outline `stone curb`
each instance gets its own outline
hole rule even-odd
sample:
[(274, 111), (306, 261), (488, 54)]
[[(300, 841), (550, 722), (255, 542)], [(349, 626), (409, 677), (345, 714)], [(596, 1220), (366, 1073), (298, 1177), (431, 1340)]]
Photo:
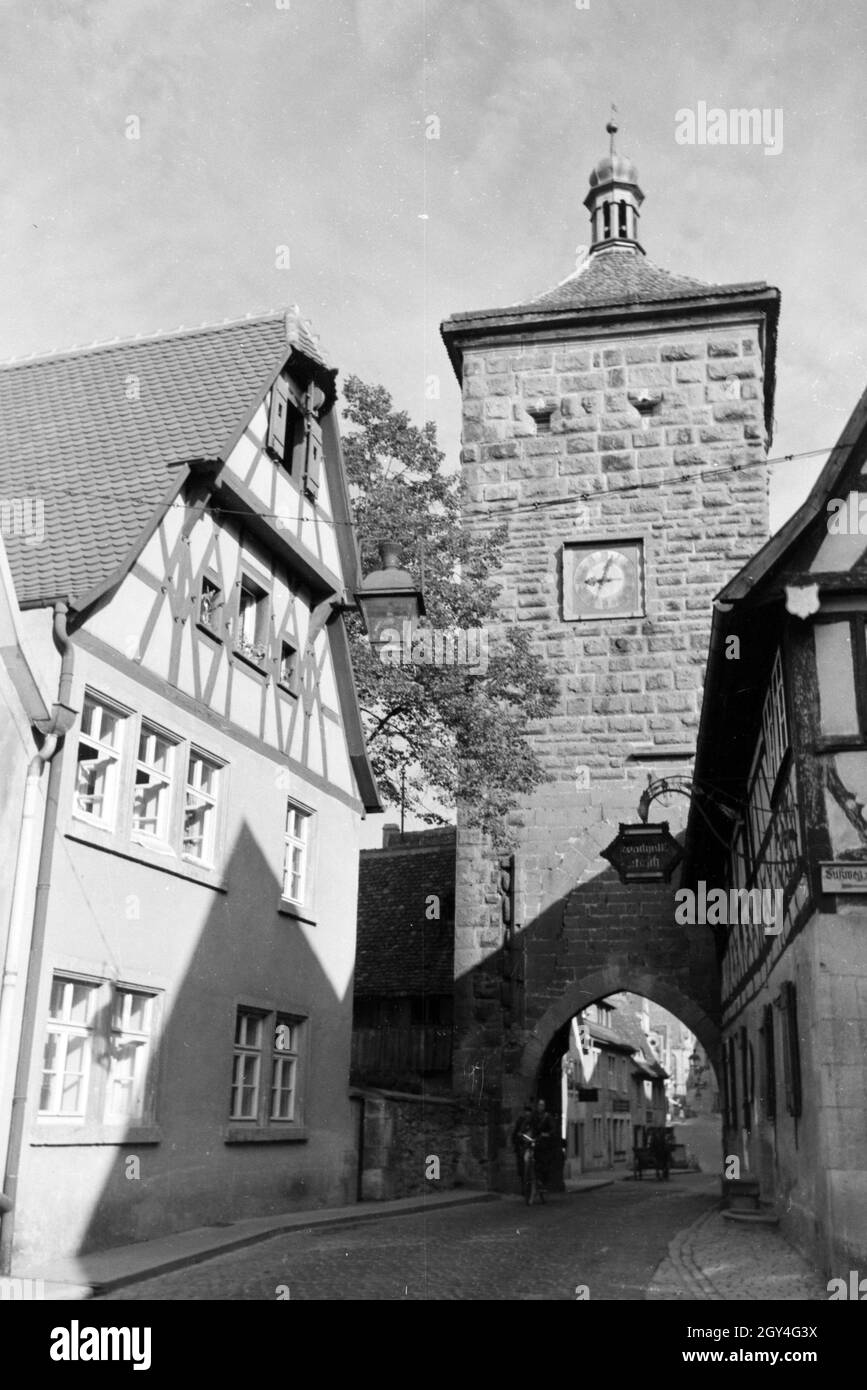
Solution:
[(712, 1282), (692, 1257), (692, 1240), (701, 1229), (718, 1215), (722, 1203), (718, 1203), (689, 1226), (675, 1236), (668, 1246), (668, 1255), (685, 1289), (693, 1299), (700, 1301), (724, 1301), (724, 1296), (718, 1292)]
[[(27, 1277), (43, 1278), (48, 1291), (52, 1286), (59, 1291), (54, 1297), (87, 1299), (185, 1268), (282, 1236), (322, 1229), (330, 1230), (386, 1218), (437, 1211), (458, 1206), (501, 1200), (503, 1195), (485, 1190), (453, 1194), (357, 1204), (364, 1210), (353, 1208), (290, 1213), (265, 1225), (260, 1218), (251, 1218), (257, 1229), (237, 1229), (234, 1235), (224, 1230), (203, 1244), (201, 1237), (206, 1228), (198, 1228), (153, 1242), (155, 1246), (173, 1244), (179, 1248), (174, 1252), (155, 1253), (150, 1263), (142, 1260), (147, 1242), (97, 1253), (94, 1258), (104, 1262), (116, 1261), (119, 1271), (88, 1278), (86, 1270), (79, 1279), (57, 1267), (27, 1272)], [(123, 1263), (128, 1251), (131, 1265), (124, 1270)], [(59, 1263), (69, 1265), (76, 1262), (67, 1260)], [(237, 1222), (239, 1228), (247, 1223)]]

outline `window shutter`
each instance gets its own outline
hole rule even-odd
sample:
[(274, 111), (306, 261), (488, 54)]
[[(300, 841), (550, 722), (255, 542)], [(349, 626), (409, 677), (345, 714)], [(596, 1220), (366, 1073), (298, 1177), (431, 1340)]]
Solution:
[(736, 1044), (733, 1036), (729, 1039), (728, 1054), (728, 1124), (731, 1130), (736, 1130), (738, 1126), (738, 1101), (737, 1097)]
[(307, 421), (304, 478), (304, 489), (314, 501), (318, 494), (320, 483), (323, 451), (322, 430), (318, 421), (309, 416)]
[(774, 1123), (776, 1118), (776, 1080), (773, 1009), (771, 1005), (766, 1005), (764, 1009), (762, 1030), (764, 1049), (765, 1071), (765, 1107), (768, 1120)]
[(786, 1034), (786, 1103), (788, 1112), (796, 1118), (802, 1114), (802, 1095), (798, 1027), (796, 986), (790, 981), (784, 984), (783, 988)]
[(272, 391), (267, 440), (267, 448), (283, 461), (285, 455), (287, 432), (287, 423), (289, 411), (289, 395), (287, 383), (281, 378), (277, 378)]
[(741, 1027), (739, 1039), (741, 1054), (741, 1070), (743, 1127), (748, 1133), (751, 1129), (751, 1118), (754, 1087), (754, 1061), (752, 1047), (748, 1039), (746, 1028)]

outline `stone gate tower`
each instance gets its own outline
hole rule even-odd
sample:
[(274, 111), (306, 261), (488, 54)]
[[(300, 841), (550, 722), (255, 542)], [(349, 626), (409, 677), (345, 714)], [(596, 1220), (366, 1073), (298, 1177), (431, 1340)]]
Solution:
[[(605, 994), (627, 989), (647, 996), (676, 1013), (715, 1055), (719, 996), (711, 931), (674, 924), (672, 884), (624, 886), (599, 852), (630, 821), (649, 776), (691, 773), (713, 596), (768, 536), (768, 482), (764, 461), (771, 434), (778, 291), (760, 282), (718, 286), (671, 274), (650, 263), (637, 237), (642, 194), (635, 165), (613, 147), (616, 127), (609, 125), (611, 147), (589, 176), (590, 250), (573, 274), (536, 299), (504, 308), (455, 314), (441, 327), (462, 390), (465, 523), (475, 528), (508, 527), (497, 616), (505, 624), (528, 625), (560, 693), (554, 716), (530, 730), (534, 744), (551, 777), (514, 815), (515, 853), (503, 858), (459, 821), (455, 937), (456, 1088), (502, 1101), (504, 1125), (517, 1105), (545, 1085), (546, 1061), (560, 1058), (562, 1030), (574, 1012)], [(688, 801), (675, 797), (651, 807), (651, 820), (668, 820), (675, 836), (684, 828)]]

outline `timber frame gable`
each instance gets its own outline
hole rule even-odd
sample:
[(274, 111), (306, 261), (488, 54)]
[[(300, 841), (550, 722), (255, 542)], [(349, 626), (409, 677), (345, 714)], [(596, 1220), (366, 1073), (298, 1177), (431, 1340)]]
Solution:
[[(293, 313), (223, 330), (247, 335), (217, 367), (225, 382), (214, 378), (216, 329), (148, 344), (149, 369), (156, 377), (162, 351), (196, 353), (183, 408), (171, 422), (173, 438), (161, 415), (134, 440), (132, 455), (140, 450), (150, 485), (169, 477), (134, 533), (136, 456), (123, 458), (123, 484), (129, 492), (125, 546), (112, 537), (105, 548), (113, 558), (100, 574), (79, 561), (80, 591), (56, 594), (69, 603), (69, 634), (96, 650), (112, 651), (199, 705), (203, 716), (233, 725), (343, 795), (358, 794), (365, 810), (382, 810), (366, 750), (341, 609), (360, 583), (360, 565), (340, 447), (335, 370), (326, 365), (306, 325)], [(252, 356), (247, 345), (261, 324), (256, 389), (238, 391), (238, 362)], [(228, 423), (215, 430), (216, 405), (229, 395), (242, 405)], [(105, 348), (98, 378), (110, 375), (113, 346)], [(44, 590), (21, 605), (40, 608), (52, 600)], [(117, 441), (104, 441), (105, 454), (123, 455), (121, 430)], [(284, 437), (274, 431), (278, 410), (283, 409)], [(208, 441), (210, 448), (185, 448), (189, 440)], [(80, 359), (63, 364), (71, 377)], [(77, 537), (69, 533), (62, 544), (73, 547)]]
[[(837, 912), (836, 897), (824, 880), (823, 867), (867, 860), (867, 629), (867, 395), (865, 391), (804, 504), (718, 595), (715, 605), (695, 768), (696, 783), (717, 788), (745, 809), (734, 829), (706, 803), (704, 809), (714, 820), (712, 839), (699, 814), (691, 812), (686, 838), (683, 883), (704, 879), (736, 888), (781, 890), (784, 912), (778, 930), (766, 934), (740, 924), (717, 930), (725, 1008), (733, 1017), (749, 1003), (780, 956), (816, 913)], [(757, 799), (756, 788), (762, 776), (764, 789)], [(732, 835), (728, 856), (723, 844)]]

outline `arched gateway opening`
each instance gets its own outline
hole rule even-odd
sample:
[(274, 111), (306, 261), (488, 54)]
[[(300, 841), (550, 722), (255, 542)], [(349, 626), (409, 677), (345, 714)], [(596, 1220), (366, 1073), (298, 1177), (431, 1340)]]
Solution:
[(516, 1073), (505, 1081), (503, 1099), (516, 1121), (526, 1105), (543, 1099), (560, 1141), (550, 1177), (551, 1190), (560, 1190), (587, 1176), (641, 1176), (655, 1136), (665, 1135), (674, 1168), (696, 1168), (718, 1172), (722, 1151), (722, 1120), (718, 1074), (719, 1030), (695, 1002), (643, 971), (624, 979), (622, 970), (611, 968), (597, 972), (570, 987), (543, 1015), (527, 1040)]

